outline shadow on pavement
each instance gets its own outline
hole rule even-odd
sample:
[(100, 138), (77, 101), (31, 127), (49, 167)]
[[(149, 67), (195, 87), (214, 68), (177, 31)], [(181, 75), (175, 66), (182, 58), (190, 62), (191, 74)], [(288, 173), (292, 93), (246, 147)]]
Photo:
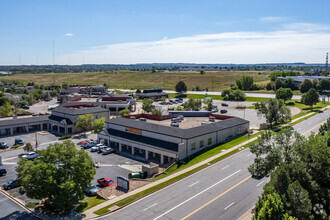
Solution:
[(38, 219), (25, 212), (16, 211), (4, 217), (0, 218), (2, 220), (34, 220)]

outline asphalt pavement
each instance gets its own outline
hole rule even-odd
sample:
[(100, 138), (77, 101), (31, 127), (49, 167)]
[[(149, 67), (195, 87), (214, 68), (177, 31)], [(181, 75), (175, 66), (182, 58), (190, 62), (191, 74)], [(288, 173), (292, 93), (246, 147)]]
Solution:
[[(196, 219), (218, 219), (227, 220), (237, 219), (253, 207), (262, 191), (263, 186), (269, 181), (269, 178), (253, 179), (247, 169), (248, 166), (253, 163), (254, 155), (249, 152), (249, 148), (209, 167), (159, 191), (115, 212), (98, 218), (101, 219)], [(293, 126), (294, 130), (305, 136), (309, 135), (313, 132), (317, 132), (321, 123), (325, 122), (330, 116), (330, 109)]]
[(0, 208), (1, 206), (0, 213), (0, 219), (5, 220), (11, 220), (16, 219), (29, 220), (36, 219), (28, 213), (23, 207), (12, 200), (5, 195), (1, 192), (0, 193)]

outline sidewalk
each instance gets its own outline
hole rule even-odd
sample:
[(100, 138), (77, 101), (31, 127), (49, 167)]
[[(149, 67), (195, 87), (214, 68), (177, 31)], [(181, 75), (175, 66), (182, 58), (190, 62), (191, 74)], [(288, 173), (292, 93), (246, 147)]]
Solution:
[[(85, 216), (85, 218), (89, 219), (99, 216), (93, 213), (93, 212), (110, 205), (130, 196), (136, 194), (149, 188), (152, 187), (169, 180), (175, 177), (192, 170), (198, 167), (208, 163), (213, 160), (221, 156), (239, 148), (257, 139), (259, 137), (257, 136), (256, 136), (231, 148), (224, 151), (207, 159), (189, 167), (173, 174), (164, 178), (151, 183), (147, 185), (130, 192), (127, 193), (110, 200), (108, 200), (100, 204), (89, 209), (84, 212)], [(293, 120), (277, 128), (276, 129), (276, 130), (282, 128), (280, 127), (286, 126), (296, 121), (309, 116), (314, 113), (310, 113), (306, 115)]]

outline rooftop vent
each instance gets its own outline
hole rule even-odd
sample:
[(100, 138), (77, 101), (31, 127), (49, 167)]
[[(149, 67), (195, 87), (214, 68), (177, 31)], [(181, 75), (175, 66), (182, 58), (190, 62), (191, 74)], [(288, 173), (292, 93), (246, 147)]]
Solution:
[(208, 125), (208, 122), (202, 122), (201, 125), (203, 126)]
[(179, 127), (179, 123), (173, 122), (171, 123), (171, 127)]
[(146, 119), (147, 118), (139, 118), (139, 121), (144, 121), (145, 123)]
[(215, 117), (214, 116), (210, 116), (209, 119), (210, 122), (215, 122)]
[(132, 116), (129, 118), (135, 120), (137, 118), (133, 116)]

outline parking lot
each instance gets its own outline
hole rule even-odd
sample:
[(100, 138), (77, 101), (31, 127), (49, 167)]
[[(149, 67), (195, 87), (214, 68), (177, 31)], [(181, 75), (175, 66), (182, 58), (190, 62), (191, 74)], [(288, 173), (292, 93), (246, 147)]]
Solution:
[[(96, 174), (93, 179), (92, 184), (97, 185), (97, 179), (102, 178), (108, 178), (112, 179), (117, 183), (117, 176), (122, 176), (127, 178), (130, 172), (140, 171), (144, 163), (143, 162), (132, 159), (125, 156), (114, 153), (107, 155), (103, 155), (96, 152), (90, 152), (90, 148), (83, 151), (85, 151), (90, 155), (94, 162), (94, 163), (98, 162), (101, 166), (100, 168), (96, 168)], [(0, 177), (0, 186), (1, 186), (10, 180), (16, 178), (16, 173), (15, 169), (17, 165), (18, 157), (19, 154), (25, 153), (23, 149), (11, 149), (13, 150), (4, 151), (0, 152), (2, 159), (3, 164), (1, 167), (7, 169), (7, 175)], [(38, 135), (38, 141), (40, 144), (38, 149), (45, 149), (50, 143), (61, 142), (63, 141), (57, 141), (57, 137), (53, 134), (49, 134), (45, 135)], [(0, 141), (4, 141), (10, 146), (12, 146), (15, 138), (21, 138), (24, 143), (34, 139), (35, 133), (21, 135), (4, 138), (1, 138)], [(37, 202), (19, 193), (19, 188), (15, 188), (8, 191), (19, 199), (25, 202)], [(72, 140), (75, 144), (86, 139), (87, 138), (73, 138)], [(93, 140), (97, 138), (96, 134), (91, 134), (87, 137)], [(75, 146), (79, 150), (82, 148), (78, 145)]]

